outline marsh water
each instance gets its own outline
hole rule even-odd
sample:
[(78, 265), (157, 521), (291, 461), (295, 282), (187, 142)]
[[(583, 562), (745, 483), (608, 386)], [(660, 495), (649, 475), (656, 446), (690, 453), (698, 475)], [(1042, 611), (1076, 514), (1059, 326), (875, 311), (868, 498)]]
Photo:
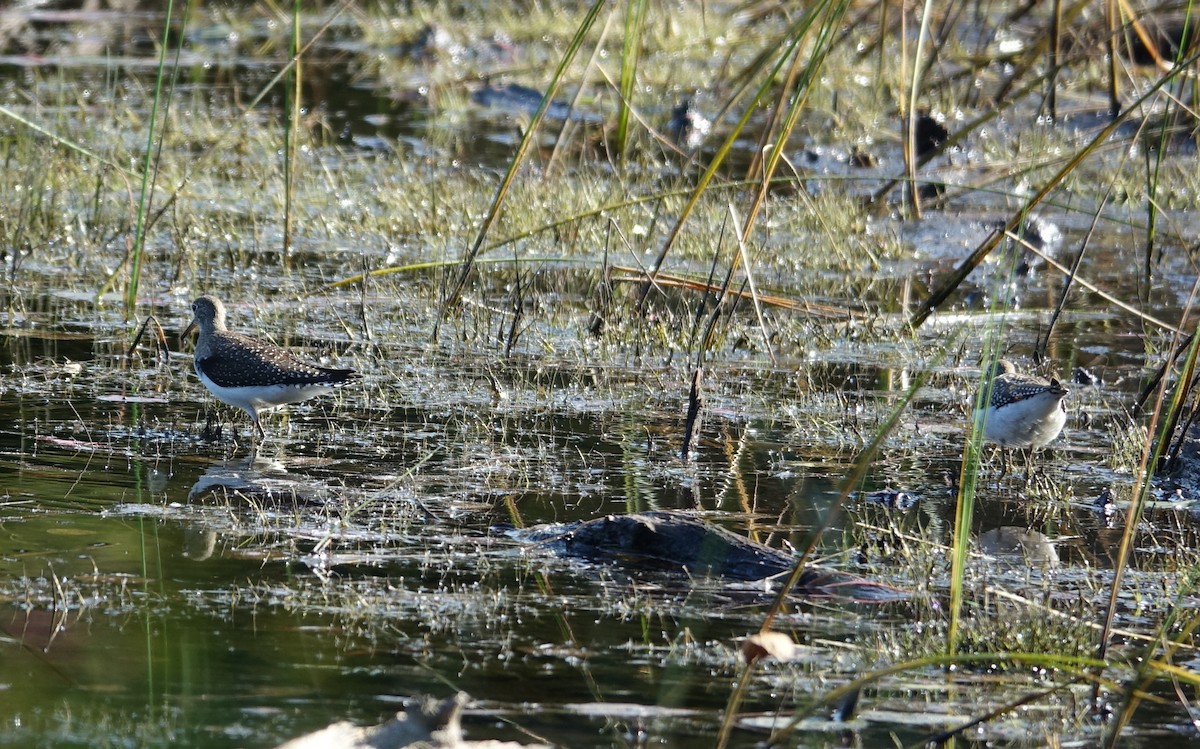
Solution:
[[(529, 118), (527, 100), (477, 96), (490, 74), (544, 87), (549, 13), (535, 12), (523, 39), (519, 16), (455, 18), (439, 45), (425, 50), (433, 10), (330, 9), (304, 26), (321, 40), (305, 73), (306, 127), (288, 249), (284, 250), (282, 93), (241, 109), (287, 62), (277, 17), (236, 6), (175, 27), (184, 41), (163, 169), (135, 310), (123, 307), (131, 200), (117, 172), (138, 163), (152, 84), (161, 14), (131, 9), (24, 11), (0, 61), (5, 112), (5, 282), (0, 294), (0, 746), (268, 747), (339, 720), (378, 724), (414, 697), (468, 693), (467, 736), (570, 746), (713, 746), (741, 668), (740, 641), (760, 628), (777, 586), (564, 557), (523, 539), (521, 529), (643, 510), (683, 510), (777, 548), (797, 548), (831, 513), (854, 462), (906, 394), (914, 400), (816, 546), (819, 563), (911, 592), (900, 604), (795, 597), (775, 624), (800, 645), (794, 661), (756, 664), (730, 741), (752, 747), (821, 695), (865, 673), (926, 652), (944, 626), (948, 561), (970, 405), (989, 340), (1025, 365), (1046, 331), (1047, 368), (1070, 385), (1068, 429), (1028, 470), (987, 453), (975, 508), (966, 649), (1093, 654), (1140, 452), (1131, 407), (1172, 344), (1171, 332), (1144, 316), (1178, 325), (1197, 274), (1182, 237), (1195, 237), (1194, 184), (1181, 183), (1151, 272), (1143, 272), (1144, 208), (1135, 201), (1106, 208), (1099, 223), (1067, 193), (1040, 213), (1062, 232), (1054, 245), (1102, 293), (1077, 287), (1050, 329), (1064, 276), (1047, 268), (1015, 278), (1011, 254), (978, 270), (922, 328), (907, 329), (905, 315), (1011, 212), (1025, 193), (976, 193), (916, 218), (900, 210), (848, 212), (849, 234), (834, 237), (830, 192), (859, 198), (900, 170), (897, 142), (875, 134), (879, 163), (853, 173), (846, 160), (854, 137), (815, 125), (792, 143), (801, 188), (774, 196), (765, 230), (754, 238), (757, 290), (836, 310), (830, 315), (745, 303), (726, 315), (703, 359), (703, 425), (691, 455), (681, 456), (688, 391), (714, 295), (664, 283), (638, 311), (635, 269), (652, 263), (680, 201), (622, 202), (631, 182), (663, 193), (693, 183), (695, 171), (668, 158), (614, 176), (597, 153), (611, 102), (587, 99), (588, 117), (564, 115), (531, 160), (461, 302), (443, 304)], [(997, 711), (958, 739), (963, 745), (1093, 744), (1103, 731), (1089, 682), (1053, 669), (976, 665), (951, 671), (928, 667), (886, 676), (868, 686), (848, 721), (819, 706), (784, 745), (908, 745)], [(363, 374), (355, 385), (263, 418), (269, 439), (253, 447), (246, 415), (215, 402), (192, 373), (189, 302), (205, 291), (225, 298), (232, 327)], [(1195, 485), (1160, 476), (1136, 541), (1117, 616), (1121, 658), (1134, 660), (1171, 606), (1194, 611)], [(1198, 740), (1183, 684), (1157, 681), (1123, 735), (1121, 746), (1187, 746)], [(729, 258), (728, 190), (669, 268), (700, 283)], [(1104, 126), (1097, 102), (1080, 93), (1070, 124), (1005, 122), (989, 136), (1011, 141), (1082, 138)], [(643, 113), (659, 125), (703, 83), (704, 60), (685, 58), (670, 70), (699, 77)], [(943, 179), (971, 171), (991, 153), (960, 150), (941, 164)], [(914, 496), (913, 507), (877, 504), (870, 494), (891, 487)], [(1191, 673), (1200, 661), (1183, 633), (1173, 663)], [(1172, 167), (1194, 174), (1195, 150), (1181, 141)], [(170, 351), (154, 346), (154, 324), (133, 348), (141, 324), (153, 316)], [(1039, 690), (1051, 695), (1030, 705), (1000, 710)], [(749, 162), (755, 145), (739, 141), (736, 159)]]

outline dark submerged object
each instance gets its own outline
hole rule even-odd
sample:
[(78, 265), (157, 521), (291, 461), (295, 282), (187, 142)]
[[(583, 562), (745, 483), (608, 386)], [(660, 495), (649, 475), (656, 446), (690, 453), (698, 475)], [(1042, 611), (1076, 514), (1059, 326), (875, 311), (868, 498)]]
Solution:
[(889, 487), (884, 489), (860, 495), (866, 502), (872, 504), (895, 510), (904, 511), (910, 509), (918, 503), (919, 497), (911, 493)]
[(926, 111), (921, 113), (916, 121), (914, 140), (918, 157), (922, 157), (940, 146), (949, 139), (950, 134), (944, 123), (944, 115), (938, 114), (932, 114)]
[[(532, 116), (540, 106), (545, 93), (538, 90), (517, 84), (494, 85), (489, 83), (472, 93), (472, 100), (481, 106), (495, 108), (514, 114), (523, 114)], [(568, 101), (556, 98), (548, 104), (545, 115), (549, 120), (564, 121), (568, 120), (594, 124), (603, 123), (604, 118), (596, 113), (580, 109), (573, 109)]]
[(1072, 380), (1076, 385), (1099, 387), (1103, 384), (1102, 378), (1090, 370), (1083, 367), (1076, 367), (1073, 373)]
[(678, 105), (672, 110), (671, 117), (667, 125), (667, 133), (674, 143), (682, 148), (694, 149), (700, 146), (711, 130), (711, 122), (700, 113), (696, 108), (693, 101), (687, 100)]
[[(539, 542), (562, 553), (595, 561), (615, 561), (638, 568), (682, 571), (692, 575), (711, 575), (746, 581), (758, 580), (790, 572), (797, 560), (791, 555), (742, 537), (723, 528), (685, 513), (660, 511), (606, 516), (570, 526)], [(803, 573), (794, 591), (810, 595), (832, 596), (868, 602), (896, 601), (909, 597), (907, 592), (851, 574), (809, 567)]]

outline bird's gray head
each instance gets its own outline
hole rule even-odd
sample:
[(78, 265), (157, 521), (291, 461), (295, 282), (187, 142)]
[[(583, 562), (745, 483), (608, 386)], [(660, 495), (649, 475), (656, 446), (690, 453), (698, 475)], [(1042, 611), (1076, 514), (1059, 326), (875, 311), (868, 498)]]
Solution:
[(193, 328), (199, 327), (202, 332), (226, 331), (226, 319), (224, 306), (220, 300), (214, 296), (206, 294), (199, 297), (191, 304), (194, 318), (182, 335), (185, 336), (190, 333)]

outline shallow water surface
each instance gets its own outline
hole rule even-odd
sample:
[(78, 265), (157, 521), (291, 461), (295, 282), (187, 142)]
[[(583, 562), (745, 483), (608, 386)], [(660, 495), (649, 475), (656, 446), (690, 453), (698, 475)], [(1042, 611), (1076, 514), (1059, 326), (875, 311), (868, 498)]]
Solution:
[[(838, 440), (857, 442), (854, 409), (833, 405), (840, 423), (822, 437), (795, 434), (786, 413), (748, 410), (746, 398), (773, 387), (794, 388), (794, 377), (757, 373), (752, 387), (715, 398), (694, 466), (685, 466), (674, 453), (678, 413), (633, 406), (644, 390), (637, 372), (590, 375), (499, 367), (503, 398), (473, 360), (436, 360), (438, 382), (383, 407), (371, 404), (380, 376), (369, 371), (364, 385), (265, 419), (271, 439), (255, 453), (231, 440), (249, 435), (245, 417), (220, 408), (221, 437), (205, 440), (203, 413), (213, 407), (181, 355), (157, 366), (149, 354), (125, 363), (115, 341), (5, 336), (8, 359), (0, 455), (7, 466), (0, 555), (8, 648), (5, 697), (11, 717), (5, 744), (89, 745), (97, 731), (138, 738), (143, 745), (264, 746), (339, 718), (373, 723), (412, 695), (467, 691), (475, 700), (466, 721), (473, 734), (518, 739), (526, 730), (563, 745), (638, 743), (640, 734), (683, 746), (709, 746), (737, 664), (736, 639), (756, 630), (772, 585), (696, 580), (562, 558), (516, 541), (501, 528), (647, 509), (693, 509), (773, 544), (795, 542), (827, 511), (848, 458)], [(908, 587), (873, 528), (944, 539), (954, 510), (943, 475), (955, 468), (956, 420), (934, 396), (912, 425), (924, 446), (886, 452), (871, 482), (898, 484), (921, 498), (907, 513), (858, 502), (829, 532), (829, 564)], [(1062, 448), (1042, 458), (1051, 476), (1081, 492), (1078, 506), (1012, 501), (1012, 480), (984, 488), (977, 527), (1033, 527), (1055, 541), (1062, 564), (1103, 575), (1113, 543), (1102, 516), (1086, 506), (1105, 480), (1069, 475), (1072, 462), (1095, 462), (1088, 432), (1074, 428)], [(807, 646), (801, 664), (768, 666), (756, 679), (754, 704), (767, 709), (773, 697), (849, 666), (838, 650), (905, 621), (913, 609), (818, 601), (798, 604), (782, 621)], [(809, 367), (814, 394), (883, 395), (881, 373), (865, 366)], [(883, 741), (890, 731), (918, 740), (923, 729), (893, 722), (886, 690), (872, 693), (863, 719), (852, 726), (863, 742)], [(1083, 586), (1021, 562), (1010, 573), (1012, 586)], [(1186, 528), (1152, 534), (1161, 551), (1141, 548), (1144, 565), (1192, 536)], [(843, 535), (863, 539), (861, 562), (840, 554)], [(405, 376), (410, 384), (434, 375), (416, 367)], [(721, 373), (731, 383), (750, 374)]]

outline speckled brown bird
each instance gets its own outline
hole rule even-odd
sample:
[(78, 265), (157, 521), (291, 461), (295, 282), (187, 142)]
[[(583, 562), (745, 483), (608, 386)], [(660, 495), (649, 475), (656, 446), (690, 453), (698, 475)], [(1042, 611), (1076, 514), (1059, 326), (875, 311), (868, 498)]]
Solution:
[(1002, 359), (997, 362), (996, 373), (990, 385), (991, 389), (990, 400), (975, 412), (976, 423), (982, 425), (984, 438), (1005, 448), (1039, 449), (1055, 439), (1060, 433), (1066, 421), (1065, 399), (1070, 391), (1056, 379), (1046, 380), (1042, 378), (1018, 373), (1012, 362)]
[(284, 348), (227, 330), (225, 305), (215, 296), (206, 294), (199, 297), (192, 303), (193, 319), (182, 335), (186, 337), (194, 328), (199, 330), (194, 356), (195, 371), (206, 388), (222, 402), (245, 410), (250, 416), (258, 437), (265, 440), (265, 433), (259, 421), (259, 413), (282, 405), (303, 401), (350, 382), (359, 376), (354, 370), (327, 368), (307, 363), (297, 358)]

